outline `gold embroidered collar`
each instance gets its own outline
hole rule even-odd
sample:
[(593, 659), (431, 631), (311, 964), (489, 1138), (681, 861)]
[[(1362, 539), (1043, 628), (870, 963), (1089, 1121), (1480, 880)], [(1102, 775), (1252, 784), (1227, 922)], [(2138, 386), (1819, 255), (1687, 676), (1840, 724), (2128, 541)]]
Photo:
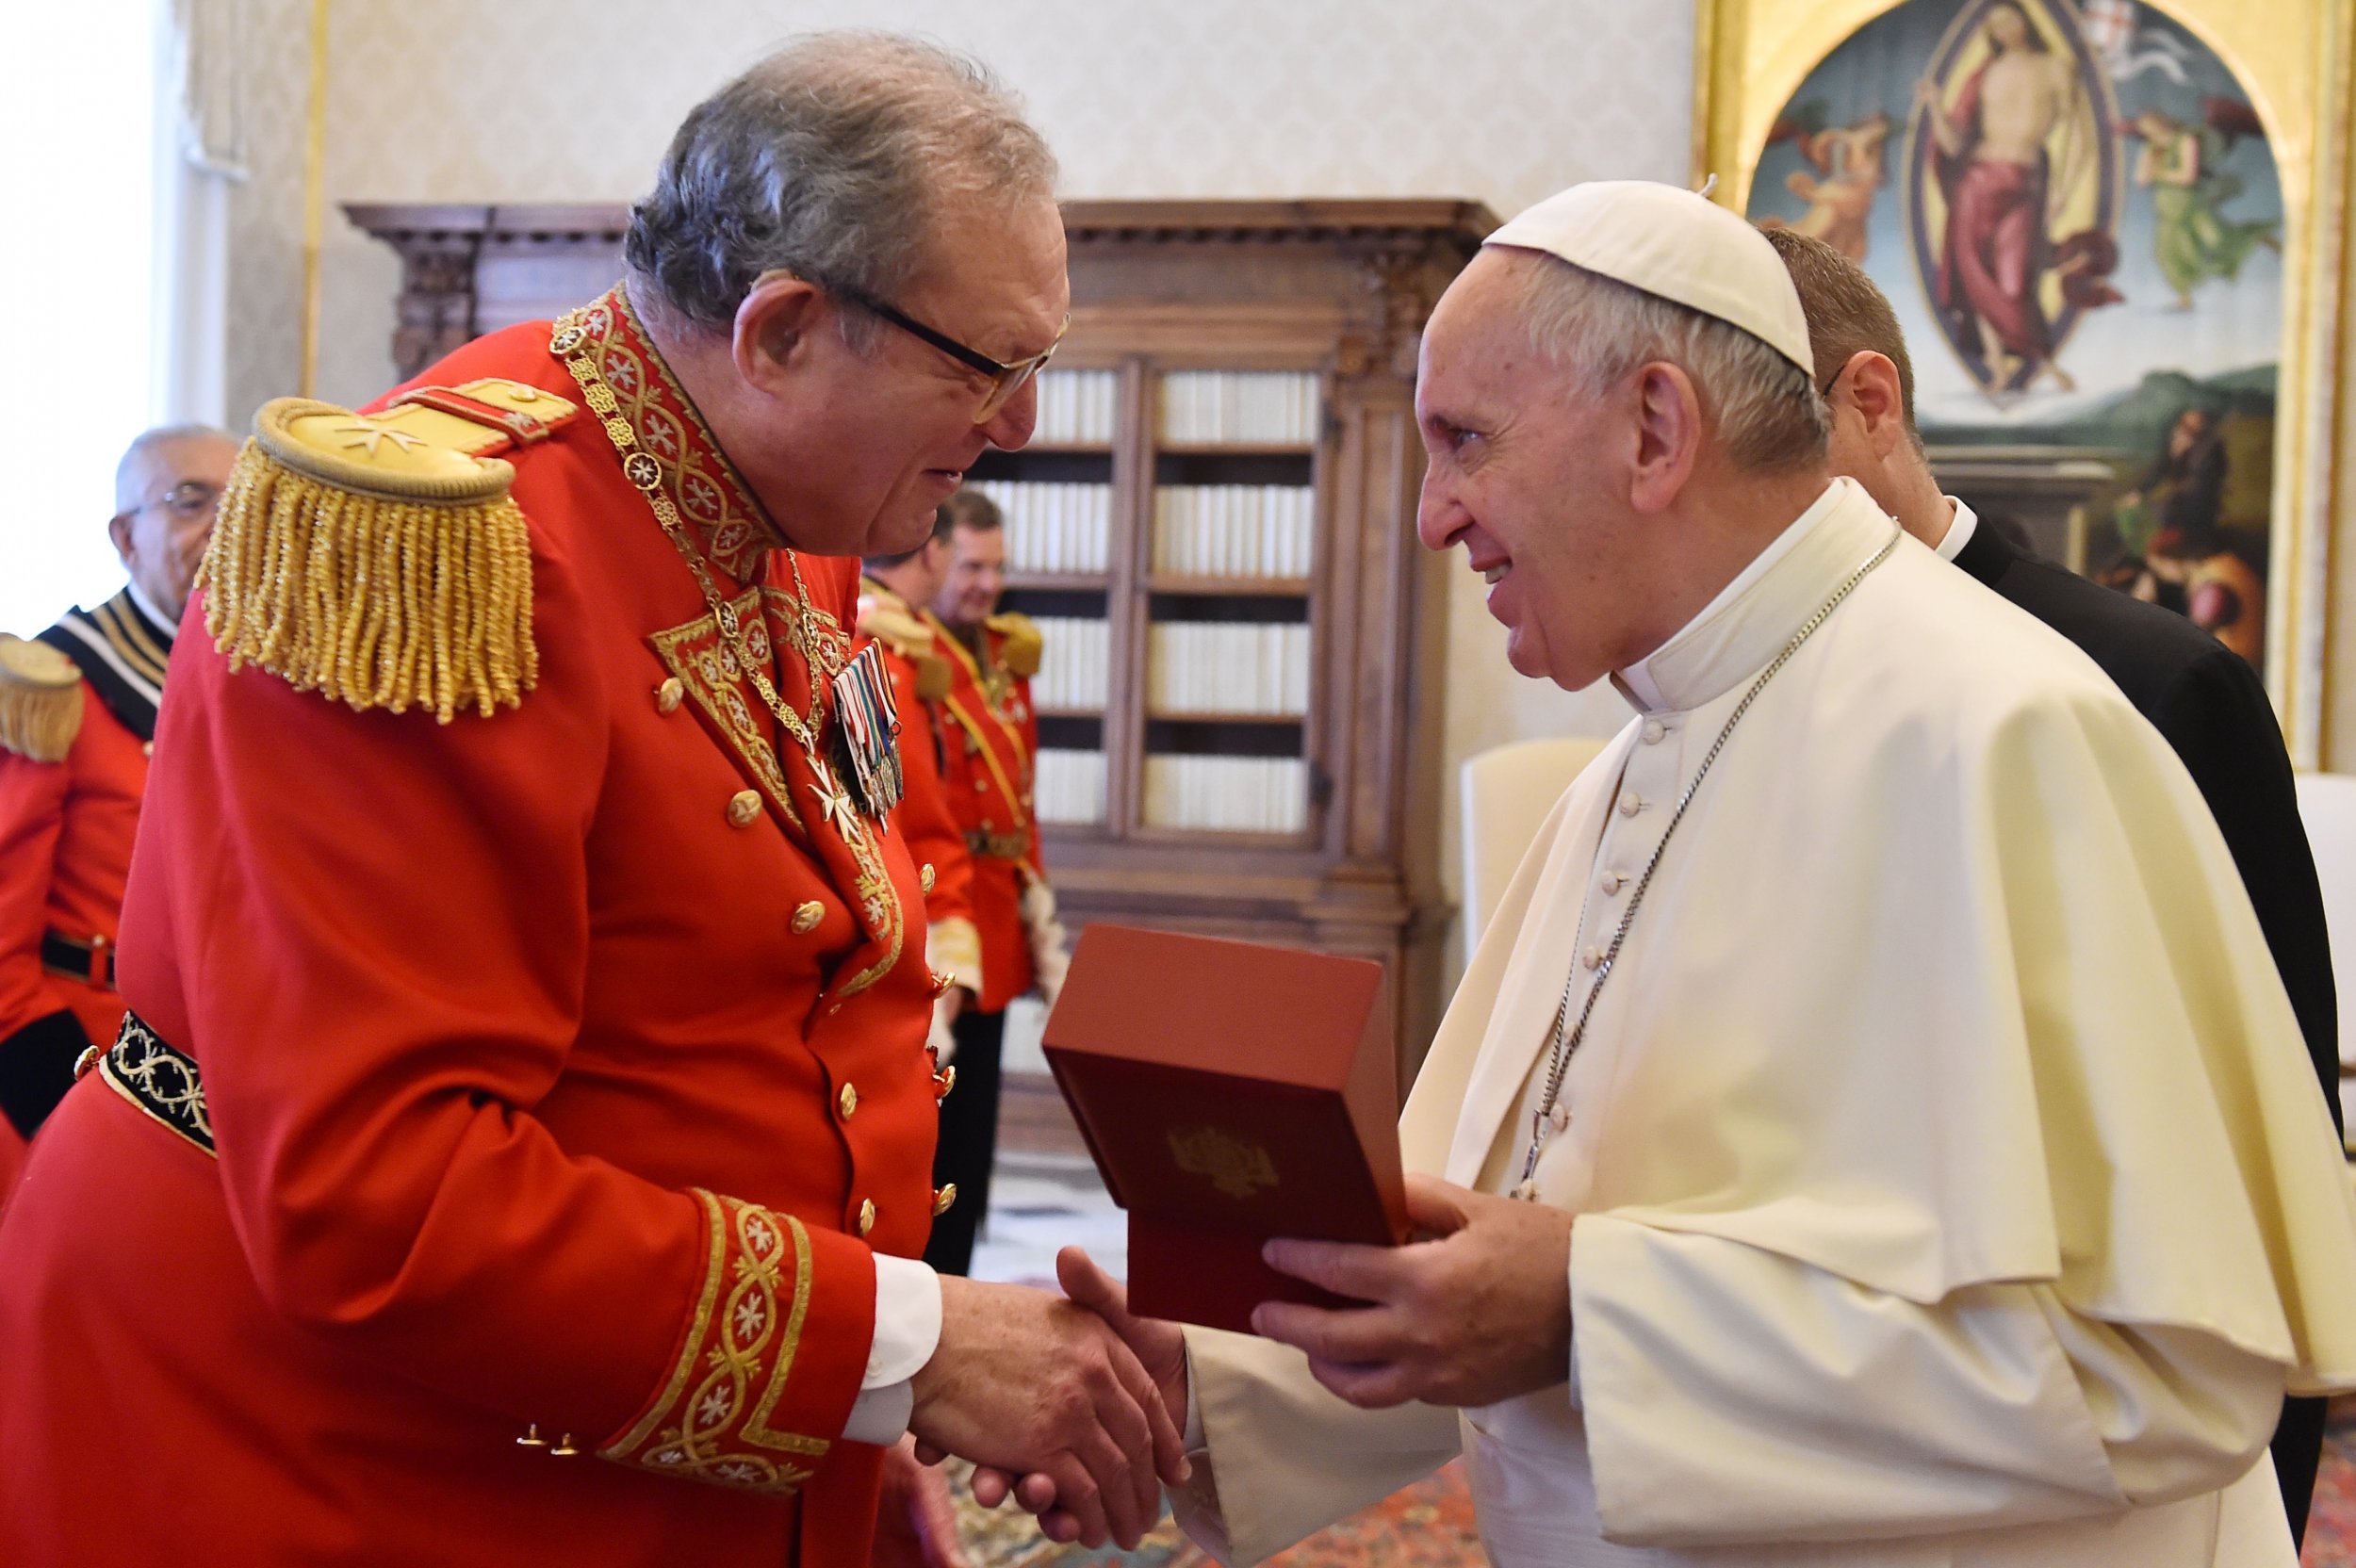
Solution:
[(661, 467), (662, 487), (694, 532), (702, 557), (740, 584), (761, 577), (768, 551), (785, 546), (785, 537), (752, 495), (679, 385), (628, 301), (625, 286), (617, 284), (599, 299), (566, 318), (550, 348), (561, 359), (582, 353), (594, 354), (606, 392), (601, 399), (594, 389), (587, 394), (588, 407), (603, 421), (622, 421), (635, 436), (635, 450)]

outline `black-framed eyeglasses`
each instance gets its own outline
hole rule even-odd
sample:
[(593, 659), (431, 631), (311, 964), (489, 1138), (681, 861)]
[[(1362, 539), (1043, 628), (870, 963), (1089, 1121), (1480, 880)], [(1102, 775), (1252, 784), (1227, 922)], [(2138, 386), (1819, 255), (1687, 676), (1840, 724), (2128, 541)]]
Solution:
[(161, 505), (169, 510), (175, 518), (188, 521), (213, 511), (221, 494), (217, 487), (202, 482), (190, 481), (176, 485), (163, 495), (129, 509), (123, 515), (130, 516)]
[(1042, 352), (1013, 363), (1002, 363), (910, 317), (882, 300), (852, 287), (833, 286), (835, 293), (946, 354), (990, 380), (990, 384), (973, 419), (975, 424), (985, 423), (1001, 410), (1052, 358), (1069, 329), (1069, 316), (1057, 331), (1055, 340)]

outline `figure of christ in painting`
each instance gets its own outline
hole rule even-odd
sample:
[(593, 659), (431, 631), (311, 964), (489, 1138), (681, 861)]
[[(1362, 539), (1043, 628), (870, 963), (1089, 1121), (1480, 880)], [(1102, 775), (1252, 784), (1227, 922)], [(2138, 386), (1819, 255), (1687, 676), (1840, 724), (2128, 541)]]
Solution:
[(1949, 208), (1934, 302), (1953, 340), (1967, 351), (1976, 345), (1986, 367), (1985, 384), (1992, 390), (2023, 389), (2040, 373), (2050, 373), (2065, 392), (2075, 384), (2053, 358), (2052, 329), (2037, 295), (2050, 262), (2049, 201), (2054, 187), (2047, 153), (2048, 139), (2080, 110), (2080, 92), (2069, 62), (2053, 53), (2021, 6), (2005, 2), (1990, 8), (1985, 27), (1992, 55), (1972, 74), (1952, 106), (1941, 104), (1939, 83), (1927, 77), (1916, 89), (1936, 145), (1936, 171)]

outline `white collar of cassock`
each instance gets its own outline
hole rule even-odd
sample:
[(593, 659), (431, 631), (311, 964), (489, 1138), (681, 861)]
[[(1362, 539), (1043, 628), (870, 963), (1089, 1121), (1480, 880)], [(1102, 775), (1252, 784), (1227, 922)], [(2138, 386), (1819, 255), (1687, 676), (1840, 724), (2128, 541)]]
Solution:
[(1615, 687), (1640, 712), (1684, 711), (1705, 705), (1765, 665), (1841, 581), (1887, 541), (1893, 524), (1855, 480), (1835, 478), (1822, 495), (1741, 571), (1690, 622), (1647, 657), (1612, 675)]

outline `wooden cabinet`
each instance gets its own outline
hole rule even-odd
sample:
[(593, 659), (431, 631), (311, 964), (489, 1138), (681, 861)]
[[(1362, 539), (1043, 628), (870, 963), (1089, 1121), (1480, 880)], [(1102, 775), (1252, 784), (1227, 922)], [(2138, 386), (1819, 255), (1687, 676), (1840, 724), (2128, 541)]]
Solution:
[[(1066, 204), (1073, 303), (1070, 335), (1041, 384), (1042, 424), (1032, 447), (988, 456), (973, 473), (1008, 513), (1009, 607), (1047, 622), (1050, 662), (1038, 686), (1043, 757), (1038, 793), (1051, 870), (1068, 923), (1114, 920), (1379, 958), (1391, 972), (1403, 1078), (1418, 1063), (1436, 1022), (1444, 909), (1436, 883), (1446, 569), (1414, 537), (1422, 459), (1412, 406), (1418, 334), (1434, 302), (1497, 220), (1468, 202), (1369, 200), (1312, 202), (1077, 202)], [(350, 207), (353, 220), (397, 248), (406, 264), (395, 361), (407, 375), (474, 333), (556, 312), (594, 294), (618, 271), (619, 207)]]

